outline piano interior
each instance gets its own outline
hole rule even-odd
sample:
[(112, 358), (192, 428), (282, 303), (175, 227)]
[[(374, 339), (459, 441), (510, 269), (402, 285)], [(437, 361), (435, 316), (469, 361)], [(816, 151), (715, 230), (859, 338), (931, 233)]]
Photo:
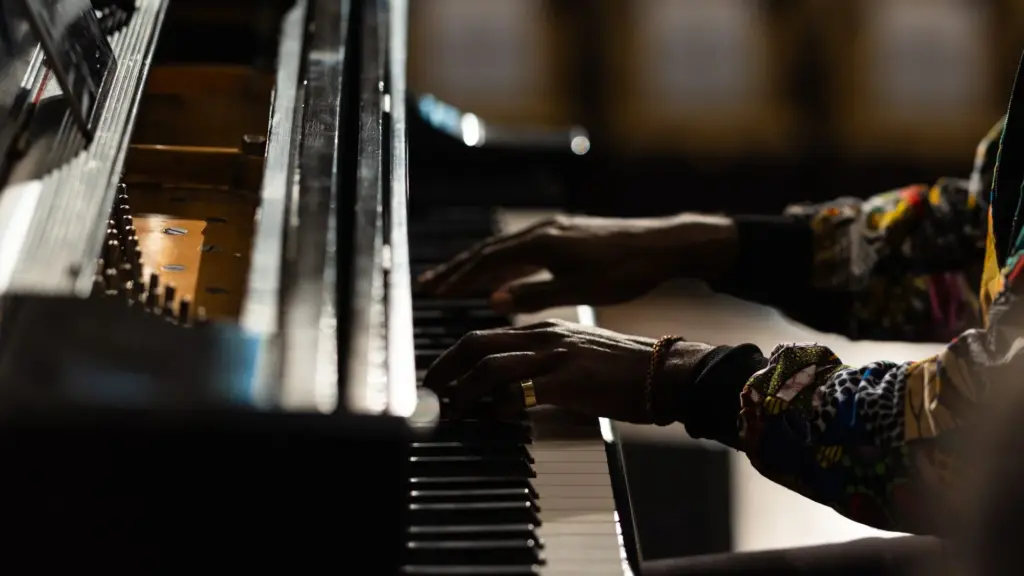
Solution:
[(265, 47), (276, 47), (278, 26), (287, 3), (251, 3), (228, 0), (179, 0), (170, 4), (161, 36), (142, 92), (99, 273), (98, 286), (105, 294), (137, 300), (149, 309), (182, 324), (206, 320), (237, 321), (243, 302), (264, 168), (275, 79), (274, 54)]

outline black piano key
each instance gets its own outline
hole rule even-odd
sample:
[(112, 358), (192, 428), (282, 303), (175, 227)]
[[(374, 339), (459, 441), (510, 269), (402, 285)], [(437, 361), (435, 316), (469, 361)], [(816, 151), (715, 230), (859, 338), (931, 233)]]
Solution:
[(409, 460), (412, 474), (417, 477), (432, 476), (446, 477), (459, 476), (506, 476), (530, 478), (535, 477), (535, 473), (530, 463), (521, 458), (510, 458), (467, 455), (469, 456), (445, 456), (427, 457), (411, 456)]
[(416, 540), (407, 543), (406, 560), (413, 565), (527, 565), (543, 564), (543, 558), (535, 538), (519, 539), (479, 540), (422, 541)]
[(413, 333), (415, 338), (446, 337), (461, 337), (465, 333), (458, 327), (439, 324), (426, 325), (422, 324), (414, 324)]
[[(538, 496), (529, 479), (535, 476), (527, 446), (532, 442), (532, 431), (527, 421), (502, 422), (492, 419), (493, 401), (487, 398), (469, 408), (457, 421), (444, 415), (429, 440), (413, 443), (410, 461), (408, 534), (404, 574), (470, 575), (537, 574), (543, 560), (536, 528), (540, 524)], [(427, 368), (468, 332), (511, 325), (508, 318), (493, 311), (485, 293), (476, 298), (442, 299), (414, 295), (413, 311), (416, 381), (421, 382)], [(494, 220), (489, 209), (473, 208), (429, 214), (424, 218), (413, 217), (410, 223), (410, 258), (414, 275), (419, 275), (484, 240), (494, 232)]]
[(538, 541), (538, 546), (543, 547), (543, 542), (537, 539), (536, 532), (538, 526), (530, 523), (509, 523), (499, 524), (490, 524), (429, 525), (414, 525), (409, 527), (407, 531), (411, 539), (420, 541), (435, 540), (443, 541), (479, 539), (491, 540), (496, 539), (534, 539)]
[(516, 457), (521, 458), (532, 464), (534, 459), (525, 446), (516, 444), (476, 443), (468, 441), (430, 442), (413, 442), (412, 447), (413, 454), (419, 456), (447, 456), (470, 455), (497, 455), (507, 457)]
[(415, 524), (451, 525), (466, 524), (507, 523), (531, 524), (535, 526), (541, 526), (541, 518), (530, 502), (497, 502), (447, 503), (410, 503), (408, 510), (408, 518)]
[(414, 490), (409, 494), (413, 501), (422, 502), (477, 502), (482, 500), (491, 501), (516, 502), (527, 501), (537, 503), (527, 488), (479, 488), (466, 490)]
[(535, 500), (538, 496), (536, 491), (529, 479), (520, 477), (482, 476), (419, 477), (413, 476), (410, 480), (411, 490), (464, 490), (487, 489), (526, 489)]
[[(430, 309), (434, 309), (450, 311), (454, 313), (465, 311), (485, 310), (490, 311), (492, 310), (488, 300), (484, 298), (426, 298), (423, 297), (414, 299), (413, 306), (413, 310)], [(505, 318), (504, 316), (494, 315), (498, 317)]]
[(444, 335), (436, 335), (422, 336), (414, 334), (414, 345), (417, 350), (424, 348), (435, 349), (440, 348), (445, 349), (449, 348), (457, 343), (462, 336), (458, 334)]
[(540, 574), (541, 566), (537, 565), (533, 566), (455, 566), (443, 565), (439, 566), (409, 565), (402, 568), (402, 573), (412, 576), (531, 576)]
[(497, 327), (505, 324), (496, 322), (505, 318), (491, 308), (456, 308), (428, 307), (417, 308), (414, 304), (413, 313), (413, 321), (426, 323), (437, 322), (444, 322), (452, 324), (457, 324), (469, 331)]

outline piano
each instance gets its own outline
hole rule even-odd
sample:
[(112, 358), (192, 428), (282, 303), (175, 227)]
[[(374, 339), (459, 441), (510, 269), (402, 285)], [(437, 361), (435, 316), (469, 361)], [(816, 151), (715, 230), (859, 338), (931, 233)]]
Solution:
[[(613, 423), (536, 409), (515, 422), (446, 419), (441, 400), (417, 385), (429, 362), (467, 331), (529, 320), (497, 316), (482, 300), (445, 301), (413, 297), (413, 276), (498, 230), (494, 207), (452, 204), (419, 192), (413, 159), (432, 137), (412, 138), (410, 126), (427, 126), (405, 80), (407, 0), (92, 0), (17, 0), (2, 7), (3, 25), (36, 37), (0, 54), (0, 113), (7, 114), (0, 193), (0, 459), (0, 509), (14, 530), (8, 556), (46, 565), (126, 571), (157, 562), (175, 566), (215, 561), (241, 567), (329, 565), (371, 574), (504, 575), (633, 574), (640, 562), (620, 450)], [(585, 156), (585, 134), (574, 130), (558, 149), (568, 158)], [(83, 66), (77, 42), (109, 50), (109, 58)], [(590, 309), (564, 310), (575, 321), (593, 322)]]

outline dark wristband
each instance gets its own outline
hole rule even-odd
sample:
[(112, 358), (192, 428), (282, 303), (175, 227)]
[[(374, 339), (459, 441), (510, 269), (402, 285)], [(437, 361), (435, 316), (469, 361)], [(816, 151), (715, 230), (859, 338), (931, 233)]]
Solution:
[(735, 447), (738, 432), (737, 423), (742, 389), (753, 375), (767, 366), (768, 361), (754, 344), (743, 344), (738, 346), (720, 346), (705, 355), (695, 366), (686, 385), (681, 390), (678, 401), (678, 415), (691, 437), (711, 439)]

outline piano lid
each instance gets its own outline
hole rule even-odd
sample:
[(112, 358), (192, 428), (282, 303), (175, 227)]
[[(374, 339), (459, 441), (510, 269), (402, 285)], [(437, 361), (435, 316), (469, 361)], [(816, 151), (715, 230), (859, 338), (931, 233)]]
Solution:
[(47, 56), (47, 63), (60, 85), (73, 119), (86, 137), (91, 139), (103, 100), (106, 81), (116, 67), (116, 59), (113, 51), (99, 24), (91, 0), (20, 0), (23, 4), (23, 12)]

